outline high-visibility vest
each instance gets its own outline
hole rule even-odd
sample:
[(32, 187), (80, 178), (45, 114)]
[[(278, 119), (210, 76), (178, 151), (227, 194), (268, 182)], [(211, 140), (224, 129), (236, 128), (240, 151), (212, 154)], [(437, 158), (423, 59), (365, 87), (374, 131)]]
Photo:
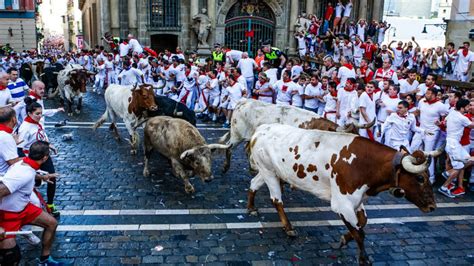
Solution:
[(276, 53), (277, 51), (281, 51), (277, 48), (271, 47), (272, 51), (269, 53), (265, 53), (265, 58), (269, 60), (274, 60), (279, 58)]
[(222, 62), (224, 57), (224, 53), (220, 52), (222, 53), (218, 53), (215, 51), (212, 52), (213, 59), (214, 61), (218, 61)]

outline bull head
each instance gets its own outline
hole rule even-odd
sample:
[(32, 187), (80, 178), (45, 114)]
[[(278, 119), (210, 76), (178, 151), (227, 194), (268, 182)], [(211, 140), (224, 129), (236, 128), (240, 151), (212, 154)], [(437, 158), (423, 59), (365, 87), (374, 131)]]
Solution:
[(213, 178), (211, 168), (212, 170), (212, 161), (211, 154), (216, 151), (222, 149), (228, 149), (231, 145), (215, 144), (207, 144), (189, 149), (183, 152), (180, 156), (180, 160), (184, 162), (185, 165), (193, 169), (196, 174), (201, 178), (203, 182), (210, 182)]
[(132, 93), (132, 96), (130, 100), (128, 109), (129, 113), (134, 113), (138, 117), (142, 117), (144, 112), (149, 110), (152, 111), (156, 111), (158, 108), (155, 101), (155, 97), (152, 85), (147, 84), (143, 84), (139, 86), (137, 84), (131, 89)]

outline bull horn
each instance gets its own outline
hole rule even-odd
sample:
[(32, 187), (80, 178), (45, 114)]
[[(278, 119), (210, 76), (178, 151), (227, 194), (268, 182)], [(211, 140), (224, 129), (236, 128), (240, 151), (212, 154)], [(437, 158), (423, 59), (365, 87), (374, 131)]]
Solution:
[(446, 144), (443, 144), (442, 146), (435, 150), (430, 152), (423, 152), (425, 156), (437, 157), (441, 155), (444, 151), (445, 147)]
[(336, 132), (342, 132), (349, 133), (353, 131), (354, 124), (350, 123), (352, 124), (350, 124), (343, 126), (339, 126), (336, 128)]
[(53, 74), (58, 75), (60, 73), (58, 72), (52, 72)]
[(408, 155), (404, 157), (401, 162), (403, 168), (407, 171), (414, 174), (420, 174), (426, 171), (428, 168), (430, 160), (428, 158), (423, 164), (417, 165), (413, 164), (416, 162), (416, 158), (410, 155)]
[(135, 84), (132, 89), (133, 92), (137, 87), (138, 85), (138, 83), (135, 83)]
[(180, 159), (183, 160), (188, 156), (193, 154), (195, 151), (195, 149), (193, 148), (188, 150), (187, 150), (183, 152), (180, 156)]
[(214, 144), (210, 144), (206, 145), (209, 149), (213, 150), (214, 149), (227, 149), (231, 147), (231, 145), (218, 144), (216, 143)]
[(367, 124), (359, 124), (358, 122), (354, 121), (352, 122), (356, 128), (363, 129), (367, 129), (373, 127), (375, 124), (375, 120), (376, 122), (375, 118), (373, 121)]
[(95, 72), (89, 71), (87, 71), (87, 74), (91, 75), (95, 75)]

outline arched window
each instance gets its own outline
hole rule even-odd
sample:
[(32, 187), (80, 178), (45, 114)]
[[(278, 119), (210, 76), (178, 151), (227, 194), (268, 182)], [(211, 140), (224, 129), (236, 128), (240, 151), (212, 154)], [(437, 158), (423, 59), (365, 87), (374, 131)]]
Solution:
[(150, 15), (149, 28), (153, 30), (170, 31), (180, 31), (180, 1), (172, 0), (150, 0)]

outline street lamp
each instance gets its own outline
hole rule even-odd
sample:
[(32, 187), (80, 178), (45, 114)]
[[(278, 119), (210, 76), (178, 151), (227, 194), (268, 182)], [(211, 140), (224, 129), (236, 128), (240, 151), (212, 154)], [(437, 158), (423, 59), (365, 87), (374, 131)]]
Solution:
[(427, 26), (433, 26), (438, 27), (444, 30), (448, 29), (447, 28), (447, 24), (443, 23), (436, 23), (434, 24), (424, 24), (424, 25), (423, 29), (421, 33), (423, 34), (427, 34)]

